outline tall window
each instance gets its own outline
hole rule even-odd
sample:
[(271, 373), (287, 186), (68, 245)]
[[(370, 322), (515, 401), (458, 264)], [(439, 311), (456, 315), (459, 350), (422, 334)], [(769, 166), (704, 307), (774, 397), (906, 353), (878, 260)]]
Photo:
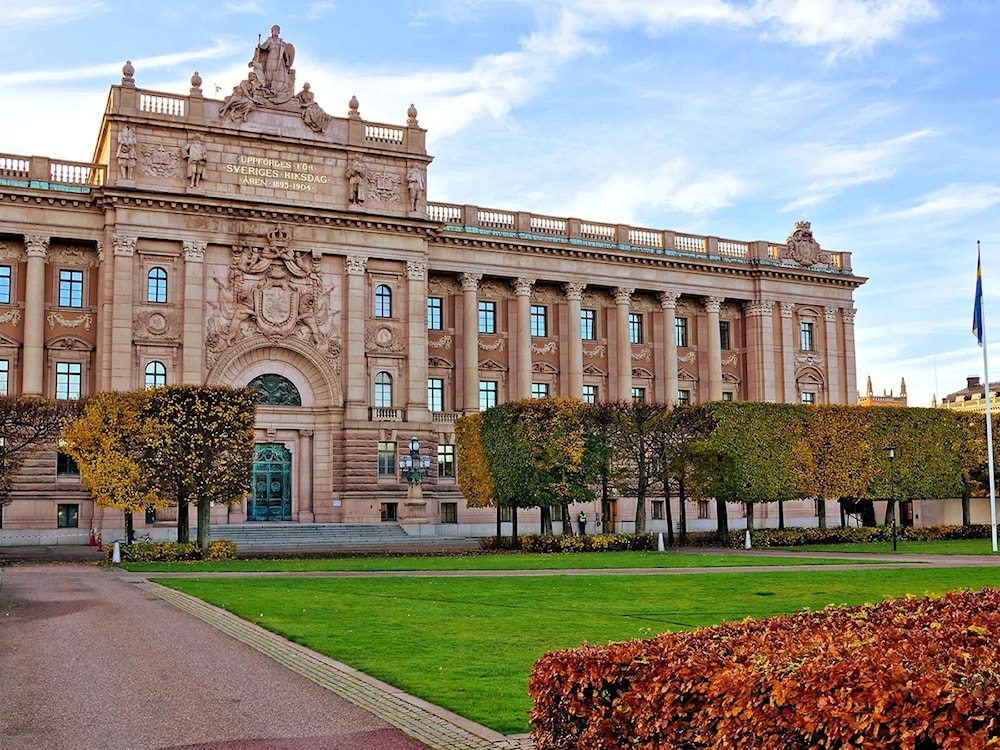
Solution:
[(376, 374), (374, 386), (374, 407), (392, 407), (393, 403), (393, 383), (391, 374), (383, 371)]
[(629, 313), (628, 319), (629, 329), (629, 339), (631, 344), (639, 344), (643, 343), (643, 315), (640, 313)]
[(11, 301), (11, 266), (4, 265), (0, 265), (0, 304), (9, 304)]
[(57, 475), (62, 476), (77, 476), (81, 474), (79, 466), (73, 457), (60, 451), (57, 452), (56, 471)]
[(82, 383), (82, 365), (78, 363), (56, 362), (56, 399), (69, 400), (79, 399), (81, 395)]
[(441, 378), (428, 378), (427, 385), (428, 409), (432, 412), (440, 412), (444, 410), (444, 380)]
[(549, 394), (549, 383), (532, 383), (531, 388), (531, 398), (546, 398)]
[(375, 309), (374, 313), (377, 318), (392, 318), (392, 293), (389, 286), (383, 284), (377, 286), (375, 290)]
[(5, 396), (9, 394), (9, 360), (0, 360), (0, 396)]
[(664, 500), (655, 500), (651, 502), (651, 520), (664, 520)]
[(478, 332), (482, 334), (496, 334), (496, 302), (492, 301), (478, 301)]
[(598, 393), (598, 386), (594, 385), (584, 385), (582, 396), (584, 402), (593, 404), (597, 403)]
[(530, 318), (531, 336), (536, 337), (548, 337), (547, 316), (547, 307), (539, 305), (532, 305), (530, 309)]
[(800, 323), (800, 349), (803, 351), (814, 351), (814, 325), (812, 322), (804, 321)]
[(145, 386), (147, 389), (157, 387), (161, 387), (166, 385), (166, 369), (162, 362), (155, 361), (148, 363), (145, 369)]
[(632, 387), (631, 392), (632, 400), (637, 403), (641, 403), (645, 402), (646, 398), (646, 389), (643, 387)]
[(383, 478), (392, 477), (396, 477), (397, 451), (397, 447), (396, 442), (388, 441), (378, 441), (378, 477)]
[(59, 270), (59, 306), (64, 307), (74, 307), (78, 308), (83, 306), (83, 271), (77, 270), (65, 270)]
[(804, 404), (816, 404), (816, 394), (813, 392), (801, 392), (801, 402)]
[(79, 525), (78, 518), (79, 508), (78, 504), (59, 504), (57, 507), (57, 527), (61, 528), (76, 527)]
[(167, 303), (167, 273), (162, 267), (154, 267), (147, 273), (147, 302), (158, 303)]
[(427, 297), (427, 330), (443, 330), (443, 299), (439, 297)]
[(680, 389), (677, 393), (677, 399), (678, 405), (685, 406), (689, 406), (691, 402), (691, 394), (690, 390), (684, 389)]
[(588, 309), (581, 309), (581, 338), (584, 340), (596, 340), (596, 310)]
[(720, 347), (723, 351), (731, 349), (731, 336), (730, 321), (719, 321), (720, 343)]
[(440, 508), (441, 524), (453, 524), (457, 523), (457, 503), (453, 502), (440, 502)]
[(685, 348), (689, 346), (688, 329), (688, 318), (678, 317), (675, 320), (675, 345), (680, 348)]
[(497, 405), (498, 394), (497, 381), (480, 381), (479, 386), (479, 401), (480, 411), (484, 411), (487, 409)]
[(454, 478), (456, 475), (456, 462), (455, 445), (451, 444), (440, 444), (437, 451), (438, 457), (438, 478)]

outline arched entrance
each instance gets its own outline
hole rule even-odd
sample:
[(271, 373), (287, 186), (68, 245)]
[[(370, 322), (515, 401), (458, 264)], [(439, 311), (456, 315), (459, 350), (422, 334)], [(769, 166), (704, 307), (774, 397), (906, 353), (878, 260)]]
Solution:
[(252, 494), (247, 506), (247, 521), (290, 521), (292, 489), (291, 482), (291, 454), (281, 443), (258, 443), (255, 447), (255, 456), (253, 466), (253, 477)]

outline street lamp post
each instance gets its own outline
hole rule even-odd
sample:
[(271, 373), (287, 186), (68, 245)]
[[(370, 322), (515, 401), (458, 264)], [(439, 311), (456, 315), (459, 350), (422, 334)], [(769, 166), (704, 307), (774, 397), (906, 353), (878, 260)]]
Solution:
[(409, 453), (401, 457), (399, 463), (401, 476), (408, 482), (405, 518), (411, 522), (423, 522), (425, 505), (422, 495), (421, 485), (428, 477), (431, 465), (431, 457), (427, 455), (421, 456), (420, 451), (420, 444), (417, 436), (412, 436), (409, 442)]
[(893, 446), (888, 448), (889, 465), (890, 505), (892, 516), (892, 533), (893, 551), (897, 551), (896, 512), (894, 478), (893, 472), (895, 453), (895, 447)]

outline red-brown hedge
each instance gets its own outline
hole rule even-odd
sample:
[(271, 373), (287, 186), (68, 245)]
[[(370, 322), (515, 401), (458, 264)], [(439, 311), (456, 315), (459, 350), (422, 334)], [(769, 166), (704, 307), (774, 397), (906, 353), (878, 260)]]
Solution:
[(926, 750), (1000, 748), (1000, 591), (988, 590), (926, 599), (909, 598), (870, 605), (726, 624), (690, 632), (666, 634), (650, 640), (590, 646), (547, 654), (536, 663), (528, 685), (533, 700), (532, 734), (537, 750), (658, 750), (733, 749), (878, 748), (882, 750)]

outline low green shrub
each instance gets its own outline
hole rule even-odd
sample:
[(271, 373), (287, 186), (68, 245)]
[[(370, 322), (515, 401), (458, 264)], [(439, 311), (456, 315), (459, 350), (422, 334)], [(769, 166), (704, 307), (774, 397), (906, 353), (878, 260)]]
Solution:
[(726, 624), (653, 638), (549, 653), (536, 662), (530, 680), (532, 737), (537, 750), (613, 750), (628, 737), (628, 747), (645, 750), (664, 748), (754, 750), (863, 747), (896, 750), (978, 750), (1000, 746), (1000, 653), (994, 636), (1000, 629), (1000, 591), (950, 593), (940, 598), (906, 599)]
[[(819, 544), (886, 542), (892, 541), (892, 526), (878, 526), (874, 527), (836, 527), (825, 529), (812, 528), (758, 529), (751, 531), (753, 546), (758, 549)], [(990, 537), (990, 527), (986, 525), (908, 527), (896, 526), (897, 541), (928, 541), (985, 538)], [(744, 547), (744, 534), (740, 531), (730, 534), (730, 547)]]
[(652, 534), (596, 534), (579, 536), (559, 535), (523, 535), (516, 537), (488, 537), (482, 540), (482, 549), (490, 551), (514, 550), (532, 553), (552, 553), (610, 551), (649, 551), (658, 549), (657, 537)]
[[(145, 543), (119, 544), (121, 562), (164, 562), (199, 561), (203, 559), (199, 545), (195, 543), (161, 542), (143, 542)], [(209, 543), (207, 560), (227, 560), (236, 558), (236, 543), (220, 540)], [(105, 564), (111, 565), (113, 554), (114, 544), (105, 545), (104, 554)]]

